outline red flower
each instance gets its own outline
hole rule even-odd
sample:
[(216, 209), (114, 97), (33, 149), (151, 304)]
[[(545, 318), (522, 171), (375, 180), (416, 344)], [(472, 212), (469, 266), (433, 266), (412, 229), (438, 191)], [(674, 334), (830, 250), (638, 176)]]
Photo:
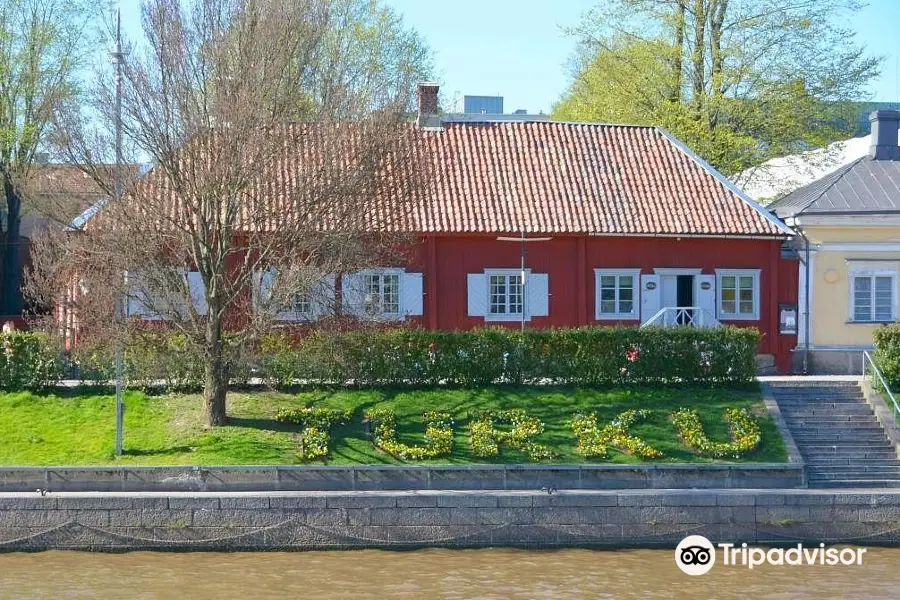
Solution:
[(630, 362), (634, 362), (638, 360), (640, 356), (640, 348), (637, 346), (632, 346), (625, 354), (626, 359)]

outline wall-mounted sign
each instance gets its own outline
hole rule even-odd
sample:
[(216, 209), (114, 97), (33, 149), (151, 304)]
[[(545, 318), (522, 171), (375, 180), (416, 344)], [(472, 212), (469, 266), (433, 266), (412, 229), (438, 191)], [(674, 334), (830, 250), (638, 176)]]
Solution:
[(646, 289), (649, 290), (655, 290), (657, 286), (656, 282), (650, 281), (646, 283)]
[(712, 286), (710, 282), (702, 282), (700, 286), (702, 290), (706, 291), (710, 290)]
[(791, 304), (779, 304), (779, 333), (783, 335), (795, 335), (798, 333), (797, 328), (797, 318), (798, 316), (797, 305)]

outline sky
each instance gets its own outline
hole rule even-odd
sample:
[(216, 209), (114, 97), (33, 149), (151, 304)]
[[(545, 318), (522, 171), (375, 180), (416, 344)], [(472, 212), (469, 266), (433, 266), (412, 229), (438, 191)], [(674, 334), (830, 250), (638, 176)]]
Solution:
[[(530, 113), (549, 112), (554, 102), (564, 93), (570, 78), (569, 60), (575, 49), (575, 39), (565, 34), (564, 29), (578, 24), (583, 14), (596, 5), (596, 0), (452, 0), (445, 2), (430, 0), (383, 0), (403, 15), (405, 23), (420, 32), (434, 52), (436, 77), (441, 86), (442, 101), (446, 106), (466, 95), (502, 95), (506, 113), (523, 108)], [(868, 89), (873, 99), (883, 101), (900, 101), (900, 50), (897, 46), (897, 28), (900, 23), (900, 0), (869, 0), (868, 6), (852, 17), (850, 25), (872, 54), (885, 57), (881, 75)], [(123, 30), (132, 38), (140, 34), (138, 0), (120, 0), (123, 12)]]

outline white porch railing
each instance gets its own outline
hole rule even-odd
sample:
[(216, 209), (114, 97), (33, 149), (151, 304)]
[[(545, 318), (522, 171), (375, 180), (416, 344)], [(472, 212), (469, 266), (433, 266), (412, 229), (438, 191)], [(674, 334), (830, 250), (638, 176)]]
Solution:
[(705, 327), (719, 327), (721, 324), (709, 310), (699, 307), (664, 307), (640, 327), (655, 326), (671, 327), (682, 326)]

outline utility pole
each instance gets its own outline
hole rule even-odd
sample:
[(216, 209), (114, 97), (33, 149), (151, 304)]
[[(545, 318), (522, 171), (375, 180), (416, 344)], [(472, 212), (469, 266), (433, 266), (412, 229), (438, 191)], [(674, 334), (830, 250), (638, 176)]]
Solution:
[[(114, 195), (116, 203), (120, 203), (122, 196), (122, 88), (122, 71), (124, 60), (121, 44), (121, 11), (119, 7), (116, 14), (116, 37), (114, 49), (110, 56), (112, 62), (115, 66), (115, 84), (116, 88), (115, 111), (115, 144)], [(123, 386), (123, 372), (124, 352), (121, 337), (121, 329), (124, 319), (124, 295), (118, 295), (116, 299), (116, 318), (119, 330), (116, 336), (115, 362), (116, 412), (115, 452), (117, 457), (123, 454), (124, 419)], [(127, 285), (127, 272), (122, 276)]]

